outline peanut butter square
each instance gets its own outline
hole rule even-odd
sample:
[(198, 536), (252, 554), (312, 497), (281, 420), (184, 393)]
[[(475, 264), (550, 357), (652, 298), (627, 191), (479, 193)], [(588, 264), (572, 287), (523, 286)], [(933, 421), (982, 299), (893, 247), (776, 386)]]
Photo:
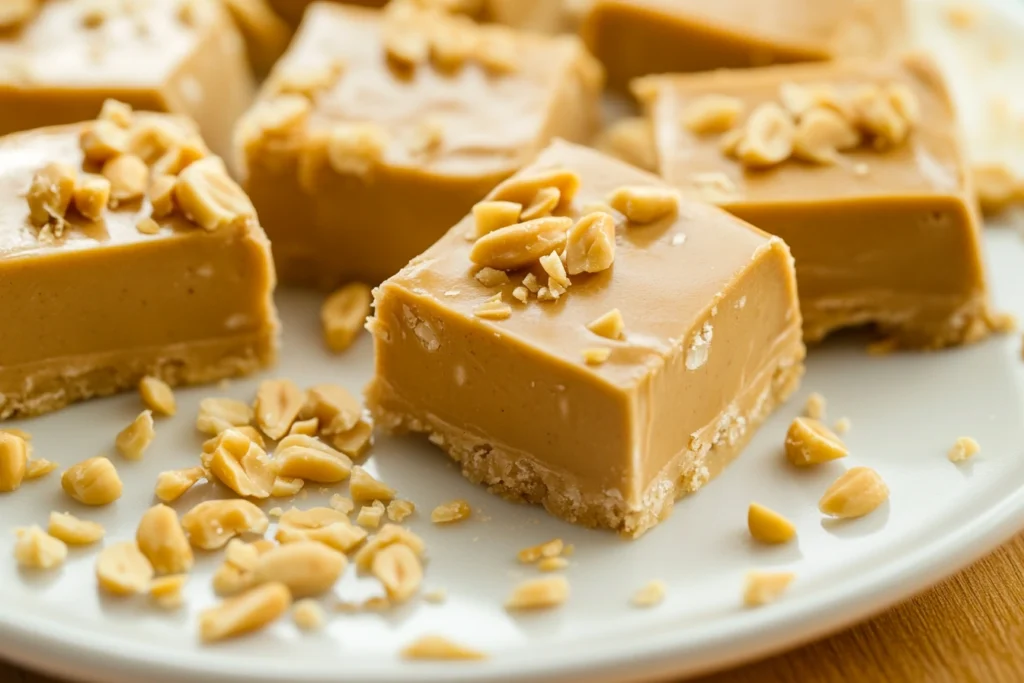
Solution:
[[(573, 522), (638, 535), (668, 515), (676, 498), (699, 489), (737, 455), (760, 424), (798, 385), (804, 356), (792, 260), (785, 244), (712, 206), (682, 198), (659, 178), (589, 149), (557, 140), (533, 163), (502, 184), (440, 240), (375, 290), (375, 315), (367, 325), (374, 335), (377, 367), (366, 398), (379, 426), (396, 432), (422, 432), (460, 464), (465, 476), (505, 497), (544, 505), (551, 513)], [(525, 222), (498, 221), (500, 205), (514, 204), (551, 209)], [(558, 191), (558, 203), (542, 201)]]
[[(954, 109), (946, 86), (933, 64), (918, 54), (886, 61), (783, 66), (752, 70), (644, 78), (634, 85), (653, 123), (661, 176), (689, 196), (712, 202), (786, 241), (795, 256), (806, 341), (818, 341), (835, 329), (872, 324), (897, 345), (910, 348), (936, 348), (975, 340), (989, 333), (988, 295), (979, 239), (980, 227)], [(725, 106), (734, 114), (716, 122), (707, 109)]]
[[(275, 361), (278, 325), (272, 298), (274, 275), (269, 244), (242, 189), (230, 179), (222, 161), (208, 153), (190, 120), (159, 114), (136, 114), (126, 107), (107, 104), (101, 121), (37, 129), (0, 138), (0, 375), (0, 419), (46, 413), (75, 401), (135, 388), (144, 376), (159, 377), (174, 385), (210, 382), (251, 372)], [(176, 142), (159, 157), (144, 155), (155, 150), (148, 132), (157, 129)], [(126, 141), (147, 141), (145, 151)]]
[(78, 122), (95, 118), (106, 98), (115, 98), (141, 109), (187, 115), (197, 120), (205, 140), (218, 155), (229, 153), (233, 124), (252, 102), (254, 85), (239, 34), (217, 0), (153, 0), (146, 2), (93, 2), (86, 0), (48, 0), (12, 30), (0, 31), (0, 135), (46, 126)]
[(632, 79), (649, 74), (701, 71), (719, 68), (744, 68), (771, 64), (859, 57), (877, 57), (905, 44), (906, 9), (904, 0), (595, 0), (585, 16), (582, 32), (590, 49), (606, 67), (610, 86), (624, 90)]
[(437, 239), (496, 184), (523, 166), (554, 136), (586, 140), (597, 128), (602, 72), (577, 38), (533, 35), (399, 3), (381, 11), (320, 2), (311, 6), (293, 44), (269, 77), (254, 108), (240, 122), (237, 134), (238, 156), (244, 160), (244, 183), (274, 244), (278, 273), (285, 281), (328, 288), (348, 279), (376, 283), (391, 275)]

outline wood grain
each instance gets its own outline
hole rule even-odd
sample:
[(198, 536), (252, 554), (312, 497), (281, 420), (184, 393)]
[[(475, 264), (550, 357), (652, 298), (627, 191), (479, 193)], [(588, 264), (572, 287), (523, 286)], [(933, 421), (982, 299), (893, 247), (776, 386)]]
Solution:
[[(1020, 536), (988, 557), (927, 592), (871, 620), (832, 637), (753, 664), (702, 678), (693, 683), (845, 683), (865, 681), (948, 683), (989, 683), (1024, 681), (1024, 535)], [(0, 683), (58, 683), (50, 679), (0, 662)]]

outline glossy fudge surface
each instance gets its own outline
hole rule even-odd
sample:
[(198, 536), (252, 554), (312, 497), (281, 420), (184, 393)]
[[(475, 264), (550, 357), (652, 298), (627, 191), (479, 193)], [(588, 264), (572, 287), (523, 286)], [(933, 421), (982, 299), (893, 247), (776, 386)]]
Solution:
[(241, 39), (220, 4), (214, 0), (156, 0), (134, 3), (98, 3), (85, 0), (48, 0), (40, 5), (39, 13), (15, 30), (0, 32), (0, 134), (92, 119), (98, 114), (104, 99), (115, 98), (142, 109), (188, 115), (196, 120), (207, 143), (220, 155), (229, 152), (233, 124), (251, 102), (254, 88)]
[[(380, 11), (321, 2), (310, 7), (293, 44), (264, 85), (259, 103), (240, 124), (237, 142), (245, 171), (245, 183), (274, 246), (279, 272), (285, 281), (330, 288), (345, 280), (382, 281), (441, 236), (498, 182), (515, 172), (555, 135), (585, 140), (597, 129), (601, 71), (576, 38), (521, 34), (504, 27), (475, 25), (466, 18), (419, 12)], [(394, 59), (395, 45), (413, 50), (414, 63)], [(443, 47), (444, 63), (436, 56)]]
[[(837, 328), (876, 324), (892, 343), (910, 348), (932, 348), (976, 340), (989, 332), (989, 311), (985, 276), (979, 240), (979, 223), (952, 103), (943, 81), (931, 63), (917, 55), (883, 62), (809, 65), (643, 79), (637, 87), (653, 121), (661, 176), (690, 196), (712, 201), (740, 217), (784, 239), (795, 256), (806, 339), (815, 342)], [(742, 102), (743, 113), (735, 125), (764, 103), (778, 103), (793, 85), (810, 90), (827, 88), (841, 97), (864, 87), (903, 88), (913, 99), (917, 119), (902, 142), (879, 149), (866, 138), (857, 146), (840, 152), (830, 164), (791, 159), (767, 168), (750, 168), (722, 150), (726, 135), (696, 133), (683, 124), (687, 111), (703, 98), (725, 96)]]
[[(536, 265), (488, 282), (472, 260), (474, 219), (468, 217), (376, 291), (376, 313), (369, 326), (376, 340), (376, 373), (366, 395), (379, 424), (391, 430), (424, 432), (461, 465), (464, 475), (506, 497), (542, 504), (554, 514), (577, 523), (638, 535), (667, 515), (677, 497), (697, 490), (734, 458), (763, 419), (798, 385), (804, 355), (792, 262), (785, 244), (711, 206), (684, 200), (668, 215), (648, 224), (634, 223), (601, 203), (621, 185), (672, 191), (656, 177), (588, 149), (557, 141), (509, 182), (532, 178), (557, 168), (576, 172), (582, 183), (574, 199), (554, 212), (575, 219), (586, 213), (608, 210), (614, 218), (615, 260), (607, 270), (570, 276), (571, 286), (556, 300), (542, 301), (543, 289), (521, 302), (523, 281), (546, 280)], [(587, 325), (617, 308), (624, 322), (624, 335), (614, 339), (599, 335)], [(497, 293), (509, 308), (507, 317), (484, 315)], [(596, 349), (608, 358), (587, 361)]]
[[(209, 382), (250, 372), (274, 361), (277, 345), (277, 322), (272, 300), (274, 276), (268, 241), (254, 220), (206, 231), (177, 212), (159, 218), (148, 228), (138, 226), (154, 212), (149, 197), (103, 206), (94, 221), (70, 207), (62, 220), (39, 225), (32, 221), (26, 195), (38, 170), (53, 162), (69, 165), (81, 182), (99, 169), (84, 164), (79, 138), (88, 123), (31, 130), (0, 139), (0, 314), (0, 418), (37, 414), (57, 409), (73, 401), (135, 388), (143, 376), (156, 375), (173, 384)], [(189, 130), (192, 124), (157, 114), (135, 119)]]
[(741, 68), (778, 63), (825, 60), (858, 56), (879, 56), (904, 43), (907, 18), (904, 0), (717, 0), (595, 0), (585, 17), (582, 31), (590, 48), (607, 69), (609, 84), (623, 90), (631, 79), (648, 74), (700, 71), (726, 67)]

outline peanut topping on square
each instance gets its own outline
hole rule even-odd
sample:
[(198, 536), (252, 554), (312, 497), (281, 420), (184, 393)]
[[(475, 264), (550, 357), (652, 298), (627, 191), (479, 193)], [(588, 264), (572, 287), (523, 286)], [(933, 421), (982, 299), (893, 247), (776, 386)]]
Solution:
[(304, 127), (307, 121), (312, 108), (310, 100), (303, 96), (296, 94), (282, 94), (261, 103), (247, 116), (246, 123), (259, 129), (263, 135), (281, 136)]
[(123, 154), (107, 161), (102, 168), (102, 175), (110, 181), (110, 198), (111, 206), (115, 208), (121, 204), (138, 200), (143, 197), (148, 187), (149, 181), (149, 170), (144, 161), (133, 154)]
[[(563, 290), (572, 284), (568, 277), (563, 263), (557, 251), (552, 251), (551, 253), (540, 257), (539, 262), (544, 271), (548, 274), (549, 278)], [(550, 282), (548, 287), (551, 288)]]
[(790, 521), (778, 513), (753, 501), (748, 508), (748, 529), (753, 538), (763, 543), (772, 544), (786, 543), (796, 536), (796, 529)]
[(115, 443), (118, 452), (128, 460), (140, 460), (155, 436), (154, 424), (151, 410), (143, 410), (132, 423), (117, 435)]
[(255, 220), (255, 210), (247, 195), (228, 175), (222, 161), (216, 157), (209, 157), (190, 164), (178, 177), (174, 190), (174, 198), (177, 205), (190, 221), (209, 231), (232, 227), (241, 227)]
[(762, 168), (773, 166), (786, 161), (792, 154), (796, 129), (791, 115), (775, 102), (767, 102), (760, 105), (752, 112), (745, 125), (745, 131), (736, 148), (736, 155), (747, 167)]
[(601, 365), (607, 361), (611, 354), (611, 349), (607, 348), (587, 348), (582, 351), (582, 356), (585, 363), (589, 365)]
[(856, 467), (847, 471), (830, 486), (819, 501), (819, 510), (825, 515), (841, 519), (862, 517), (873, 511), (889, 498), (889, 489), (876, 471), (867, 467)]
[(570, 276), (586, 272), (595, 273), (603, 271), (611, 267), (615, 257), (615, 221), (612, 215), (602, 212), (594, 212), (581, 217), (568, 232), (565, 250), (566, 257), (565, 261), (566, 269)]
[(573, 224), (572, 219), (563, 217), (545, 217), (494, 230), (480, 237), (473, 246), (470, 252), (471, 261), (482, 266), (488, 266), (501, 270), (512, 270), (528, 266), (536, 262), (540, 257), (553, 251), (559, 251), (564, 247), (566, 240), (566, 233)]
[(839, 152), (857, 147), (860, 143), (860, 134), (847, 119), (832, 109), (823, 107), (816, 107), (807, 111), (802, 117), (797, 125), (793, 141), (793, 156), (806, 161), (823, 164), (831, 164), (837, 161)]
[(475, 237), (480, 237), (501, 228), (513, 225), (519, 222), (522, 209), (522, 204), (516, 202), (502, 201), (482, 201), (473, 206), (473, 212), (475, 223)]
[(26, 195), (29, 211), (29, 218), (33, 225), (41, 227), (53, 222), (55, 231), (58, 237), (63, 230), (64, 218), (72, 199), (77, 180), (77, 172), (67, 164), (53, 162), (48, 164), (34, 174), (31, 184)]
[(363, 176), (368, 175), (383, 158), (389, 141), (389, 137), (386, 130), (377, 123), (340, 123), (331, 129), (327, 142), (327, 157), (330, 165), (337, 173)]
[(512, 311), (511, 306), (503, 302), (500, 292), (493, 297), (476, 307), (473, 312), (474, 316), (486, 320), (499, 321), (508, 319), (511, 315)]
[(506, 272), (489, 267), (484, 267), (478, 271), (474, 277), (478, 281), (486, 287), (494, 287), (503, 285), (509, 283), (509, 278)]
[(625, 325), (620, 311), (616, 308), (609, 311), (587, 325), (587, 329), (599, 336), (609, 339), (616, 340), (621, 339), (624, 335)]
[(101, 176), (93, 175), (85, 175), (75, 189), (73, 195), (74, 207), (81, 215), (90, 220), (100, 220), (110, 200), (111, 186), (110, 181)]
[(694, 133), (699, 135), (724, 132), (732, 128), (743, 111), (744, 107), (743, 102), (738, 98), (722, 95), (712, 94), (703, 96), (695, 100), (686, 107), (682, 113), (682, 123), (685, 128)]
[(558, 188), (554, 187), (545, 187), (538, 191), (531, 202), (524, 208), (520, 217), (520, 221), (527, 221), (550, 215), (560, 203), (561, 194)]
[(103, 104), (100, 112), (98, 116), (98, 120), (110, 122), (122, 128), (128, 128), (134, 123), (134, 116), (132, 107), (126, 103), (113, 99), (106, 99)]
[(672, 189), (656, 186), (624, 186), (615, 190), (608, 198), (608, 202), (613, 209), (623, 214), (629, 221), (639, 224), (645, 224), (652, 223), (675, 214), (678, 210), (679, 195)]
[(96, 120), (80, 133), (80, 145), (85, 161), (91, 164), (101, 165), (110, 160), (125, 153), (128, 148), (128, 132), (122, 127), (112, 121)]
[(837, 435), (820, 422), (810, 418), (798, 417), (793, 420), (787, 432), (785, 443), (786, 454), (789, 461), (796, 466), (809, 466), (845, 457), (850, 453)]
[(505, 201), (516, 202), (523, 206), (531, 204), (539, 191), (546, 188), (556, 188), (559, 192), (559, 202), (556, 208), (565, 208), (571, 203), (580, 188), (581, 182), (580, 176), (576, 172), (566, 169), (555, 169), (548, 171), (541, 172), (531, 176), (510, 178), (498, 185), (490, 194), (489, 201)]

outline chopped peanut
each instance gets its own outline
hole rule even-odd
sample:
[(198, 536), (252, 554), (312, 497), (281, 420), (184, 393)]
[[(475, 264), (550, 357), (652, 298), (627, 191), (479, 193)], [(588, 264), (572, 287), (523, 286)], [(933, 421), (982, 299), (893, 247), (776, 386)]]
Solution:
[(796, 529), (790, 521), (778, 513), (753, 501), (748, 508), (748, 529), (753, 538), (763, 543), (774, 544), (786, 543), (794, 538), (796, 534)]
[(109, 202), (111, 190), (111, 182), (102, 176), (86, 175), (76, 187), (73, 194), (73, 203), (76, 210), (87, 219), (95, 221), (100, 219)]
[(518, 560), (522, 563), (527, 564), (536, 562), (542, 558), (548, 558), (561, 556), (565, 547), (562, 539), (556, 538), (539, 545), (522, 549), (517, 555)]
[(20, 487), (25, 478), (28, 464), (28, 446), (23, 438), (9, 432), (0, 431), (0, 493), (16, 491)]
[(309, 599), (305, 599), (297, 601), (292, 610), (292, 617), (296, 625), (303, 631), (317, 631), (323, 628), (326, 622), (326, 616), (321, 606), (313, 600)]
[(517, 585), (505, 603), (506, 609), (515, 610), (548, 608), (562, 605), (569, 597), (569, 584), (563, 576), (554, 576), (527, 580)]
[(174, 190), (177, 183), (177, 178), (169, 175), (159, 175), (154, 177), (149, 190), (149, 197), (151, 205), (151, 216), (156, 219), (164, 218), (171, 215), (174, 211), (176, 206), (174, 195)]
[(789, 461), (796, 466), (804, 466), (813, 465), (845, 457), (850, 453), (838, 436), (821, 423), (810, 418), (799, 417), (794, 419), (787, 432), (785, 443), (786, 454)]
[(158, 499), (165, 503), (174, 502), (201, 479), (207, 475), (205, 469), (199, 466), (191, 468), (161, 472), (158, 476), (155, 493)]
[(268, 438), (275, 440), (281, 439), (288, 433), (304, 403), (305, 397), (303, 393), (291, 380), (285, 379), (263, 380), (258, 387), (254, 408), (255, 421), (257, 425)]
[[(333, 494), (329, 502), (331, 508), (346, 515), (350, 514), (354, 509), (354, 503), (351, 498), (346, 497), (339, 494)], [(393, 501), (397, 503), (402, 501)]]
[(551, 214), (559, 204), (561, 198), (559, 189), (556, 187), (545, 187), (538, 190), (531, 202), (523, 208), (519, 220), (523, 222), (551, 215)]
[(494, 287), (503, 285), (509, 283), (509, 278), (506, 272), (489, 267), (484, 267), (478, 271), (474, 277), (479, 282), (486, 287)]
[(746, 575), (743, 599), (745, 605), (749, 607), (757, 607), (773, 602), (778, 599), (795, 577), (795, 574), (788, 572), (759, 572), (751, 571)]
[(14, 556), (19, 566), (29, 569), (49, 570), (60, 566), (65, 562), (67, 554), (67, 546), (63, 541), (48, 534), (35, 525), (27, 528), (15, 529), (16, 539), (14, 547)]
[(255, 570), (256, 583), (278, 582), (287, 586), (293, 597), (298, 598), (319, 595), (330, 590), (344, 571), (347, 561), (346, 556), (320, 542), (312, 541), (301, 541), (275, 547), (260, 555)]
[(488, 201), (505, 201), (514, 202), (524, 206), (532, 202), (539, 190), (549, 187), (556, 188), (559, 192), (559, 204), (557, 208), (563, 208), (569, 205), (577, 193), (581, 184), (581, 179), (576, 172), (566, 169), (554, 169), (547, 171), (543, 171), (531, 176), (518, 176), (510, 178), (498, 185), (488, 197)]
[(519, 70), (520, 63), (518, 49), (514, 35), (511, 31), (504, 27), (494, 26), (481, 27), (481, 37), (476, 43), (475, 57), (482, 67), (493, 74), (499, 75), (513, 73)]
[(486, 654), (480, 651), (463, 646), (441, 636), (424, 636), (402, 648), (401, 655), (403, 659), (412, 660), (445, 661), (474, 660), (482, 660), (487, 658)]
[(210, 550), (221, 548), (237, 535), (245, 533), (264, 534), (269, 526), (269, 520), (260, 508), (245, 500), (212, 500), (200, 503), (187, 512), (181, 519), (181, 524), (189, 536), (191, 545), (199, 549)]
[(539, 262), (544, 271), (548, 274), (549, 278), (563, 288), (568, 288), (571, 284), (558, 253), (554, 251), (549, 254), (540, 257)]
[(980, 446), (976, 440), (970, 437), (959, 437), (954, 444), (948, 453), (948, 459), (952, 462), (958, 463), (965, 461), (980, 452)]
[(826, 399), (821, 394), (814, 392), (808, 397), (804, 411), (806, 416), (815, 420), (823, 420), (826, 416)]
[(126, 596), (146, 592), (155, 573), (147, 557), (141, 552), (134, 541), (118, 543), (105, 547), (97, 557), (95, 569), (100, 588), (114, 595)]
[(128, 135), (124, 128), (111, 121), (103, 120), (98, 120), (85, 127), (80, 136), (80, 145), (85, 161), (90, 164), (102, 165), (108, 161), (125, 153), (128, 146)]
[(77, 180), (77, 173), (73, 167), (57, 162), (51, 162), (35, 173), (25, 196), (29, 207), (29, 218), (33, 225), (40, 227), (53, 222), (57, 228), (58, 236), (63, 229), (63, 221), (72, 199)]
[(132, 423), (118, 434), (115, 443), (118, 452), (128, 460), (140, 460), (155, 436), (154, 424), (151, 410), (143, 410)]
[(158, 577), (151, 582), (149, 588), (149, 596), (158, 607), (169, 610), (180, 608), (184, 603), (183, 588), (188, 579), (188, 575), (182, 574)]
[(174, 188), (174, 199), (176, 204), (190, 221), (209, 231), (217, 230), (222, 228), (243, 227), (254, 221), (256, 215), (254, 207), (246, 194), (229, 176), (221, 160), (216, 157), (209, 157), (191, 164), (180, 173)]
[(499, 321), (508, 319), (511, 315), (512, 311), (511, 306), (503, 302), (501, 293), (499, 293), (476, 307), (473, 312), (475, 316), (482, 319)]
[(559, 251), (564, 247), (566, 240), (566, 233), (573, 223), (571, 218), (549, 216), (493, 230), (477, 239), (470, 252), (470, 260), (480, 266), (488, 266), (500, 270), (511, 270), (527, 266), (537, 261), (540, 257), (553, 251)]
[(676, 214), (678, 210), (679, 200), (678, 194), (673, 190), (668, 188), (655, 186), (623, 186), (616, 189), (608, 198), (608, 203), (612, 208), (625, 216), (631, 222), (641, 224), (648, 224)]
[(363, 412), (361, 404), (354, 396), (341, 386), (327, 384), (315, 385), (307, 390), (305, 403), (299, 414), (299, 419), (307, 419), (315, 417), (319, 420), (321, 432), (325, 435), (331, 435), (344, 433), (356, 427), (362, 417)]
[(384, 517), (385, 511), (385, 505), (380, 501), (374, 501), (372, 505), (368, 505), (361, 507), (356, 519), (356, 524), (368, 529), (378, 529)]
[(28, 462), (26, 468), (24, 478), (26, 480), (33, 480), (47, 475), (56, 470), (58, 466), (58, 463), (43, 459), (33, 459)]
[(149, 184), (149, 170), (144, 161), (134, 154), (123, 154), (110, 159), (104, 163), (101, 172), (110, 182), (110, 202), (112, 207), (116, 207), (123, 203), (136, 201), (144, 196)]
[(325, 343), (332, 352), (339, 353), (347, 349), (353, 342), (362, 329), (371, 308), (372, 295), (369, 287), (361, 283), (351, 283), (336, 291), (326, 299), (321, 309), (321, 321)]
[(176, 414), (176, 401), (173, 391), (169, 385), (158, 377), (147, 376), (140, 381), (138, 389), (144, 405), (155, 414), (161, 416), (172, 416)]
[(307, 511), (291, 510), (281, 516), (277, 533), (275, 537), (280, 543), (287, 544), (302, 541), (318, 541), (341, 552), (349, 552), (361, 543), (367, 536), (367, 531), (351, 524), (346, 514), (327, 508), (315, 508)]
[(357, 568), (361, 571), (370, 571), (374, 558), (379, 551), (393, 544), (402, 544), (412, 549), (417, 556), (422, 559), (425, 551), (425, 544), (421, 538), (411, 531), (394, 524), (385, 524), (377, 534), (369, 538), (366, 543), (356, 554), (354, 558)]
[(320, 483), (331, 484), (343, 481), (349, 477), (352, 471), (352, 462), (347, 456), (315, 438), (294, 434), (286, 437), (278, 444), (272, 464), (273, 471), (278, 477), (299, 478)]
[(136, 228), (141, 234), (152, 235), (159, 233), (160, 229), (160, 225), (151, 217), (146, 216), (141, 218), (140, 218), (136, 224)]
[(700, 135), (724, 132), (732, 128), (744, 110), (744, 104), (739, 98), (716, 94), (710, 94), (697, 98), (686, 106), (682, 113), (681, 121), (684, 127), (691, 132)]
[(48, 533), (52, 536), (69, 545), (88, 545), (102, 540), (105, 534), (105, 528), (98, 523), (80, 519), (68, 513), (51, 512), (49, 518)]
[(838, 152), (854, 148), (860, 144), (860, 134), (847, 119), (833, 109), (825, 107), (815, 107), (806, 112), (797, 125), (793, 140), (793, 156), (806, 161), (822, 164), (833, 164), (838, 158)]
[(565, 250), (566, 256), (566, 268), (569, 275), (574, 275), (585, 272), (595, 273), (610, 269), (615, 257), (615, 219), (609, 213), (595, 212), (583, 216), (573, 227), (568, 230)]
[(863, 517), (873, 511), (889, 498), (889, 489), (875, 470), (867, 467), (856, 467), (847, 471), (830, 486), (819, 501), (819, 509), (822, 513), (831, 517), (843, 519)]
[(1010, 167), (1003, 163), (976, 164), (971, 170), (972, 177), (975, 191), (983, 212), (987, 214), (995, 214), (1004, 210), (1013, 203), (1024, 203), (1024, 178), (1019, 177)]
[(352, 468), (350, 485), (350, 494), (356, 502), (380, 500), (385, 503), (392, 501), (396, 495), (395, 490), (373, 477), (370, 473), (360, 466), (356, 466)]
[(523, 206), (519, 203), (507, 201), (492, 201), (488, 200), (477, 203), (473, 208), (475, 227), (475, 237), (480, 237), (498, 229), (514, 225), (519, 222)]
[(652, 607), (662, 602), (666, 593), (666, 587), (663, 581), (657, 580), (653, 580), (636, 591), (633, 595), (631, 601), (634, 606), (641, 607)]
[(854, 113), (854, 119), (859, 128), (867, 134), (873, 136), (876, 148), (886, 148), (901, 144), (909, 135), (911, 123), (897, 107), (906, 108), (916, 108), (916, 100), (902, 101), (900, 97), (890, 98), (887, 92), (877, 85), (869, 84), (860, 87), (854, 92), (851, 101)]
[(546, 557), (539, 560), (536, 565), (539, 570), (545, 572), (559, 571), (566, 568), (569, 564), (568, 560), (563, 557)]
[(742, 163), (748, 167), (761, 168), (773, 166), (786, 161), (792, 153), (796, 128), (790, 113), (774, 102), (767, 102), (758, 106), (751, 114), (745, 125), (743, 136), (739, 142), (735, 152)]
[(233, 430), (227, 430), (224, 434), (237, 434), (247, 441), (249, 447), (242, 449), (235, 449), (227, 439), (210, 454), (202, 456), (204, 464), (219, 481), (240, 496), (262, 499), (269, 497), (276, 478), (274, 467), (266, 453), (255, 443)]
[(246, 116), (246, 123), (258, 129), (263, 136), (282, 136), (304, 128), (312, 110), (312, 104), (307, 97), (297, 94), (283, 93), (261, 102)]
[(113, 464), (106, 457), (97, 457), (85, 460), (73, 466), (63, 473), (61, 481), (62, 487), (66, 494), (75, 500), (86, 505), (97, 506), (107, 505), (121, 497), (123, 485)]
[(100, 113), (97, 118), (99, 120), (112, 122), (122, 128), (127, 128), (131, 126), (134, 119), (132, 107), (126, 103), (113, 99), (108, 98), (102, 104)]
[(313, 437), (319, 433), (319, 421), (316, 417), (303, 420), (296, 420), (290, 428), (288, 433), (289, 435), (298, 434)]
[(254, 416), (253, 410), (244, 402), (228, 398), (205, 398), (200, 403), (196, 423), (197, 429), (202, 433), (215, 436), (233, 427), (249, 425), (252, 421)]
[(389, 141), (387, 131), (376, 123), (345, 123), (335, 125), (330, 132), (327, 142), (327, 158), (331, 167), (339, 174), (366, 176), (383, 160)]
[(417, 552), (402, 543), (395, 543), (381, 549), (374, 555), (371, 566), (372, 574), (381, 581), (391, 601), (395, 603), (401, 603), (406, 601), (418, 591), (422, 582), (423, 574), (422, 566)]
[(609, 311), (587, 325), (587, 329), (597, 335), (605, 338), (614, 340), (621, 339), (624, 335), (625, 324), (620, 312), (617, 308)]
[(166, 505), (158, 504), (145, 512), (140, 520), (136, 533), (136, 542), (139, 549), (151, 563), (157, 574), (171, 574), (186, 573), (191, 570), (194, 562), (194, 556), (176, 512)]
[(295, 496), (301, 491), (304, 486), (304, 480), (298, 478), (276, 477), (272, 485), (270, 492), (270, 497), (278, 498)]
[(844, 434), (850, 430), (851, 426), (851, 422), (848, 418), (845, 417), (838, 419), (834, 426), (834, 431), (838, 434)]
[(215, 642), (261, 629), (278, 618), (290, 608), (292, 599), (288, 587), (280, 583), (266, 583), (237, 596), (224, 601), (219, 605), (203, 612), (199, 618), (200, 637), (206, 642)]
[(405, 500), (397, 499), (390, 502), (387, 506), (386, 511), (388, 519), (393, 522), (399, 523), (413, 514), (415, 510), (415, 506), (411, 501)]
[(467, 501), (459, 499), (438, 506), (431, 512), (431, 521), (436, 524), (447, 524), (462, 521), (471, 517), (471, 509)]

